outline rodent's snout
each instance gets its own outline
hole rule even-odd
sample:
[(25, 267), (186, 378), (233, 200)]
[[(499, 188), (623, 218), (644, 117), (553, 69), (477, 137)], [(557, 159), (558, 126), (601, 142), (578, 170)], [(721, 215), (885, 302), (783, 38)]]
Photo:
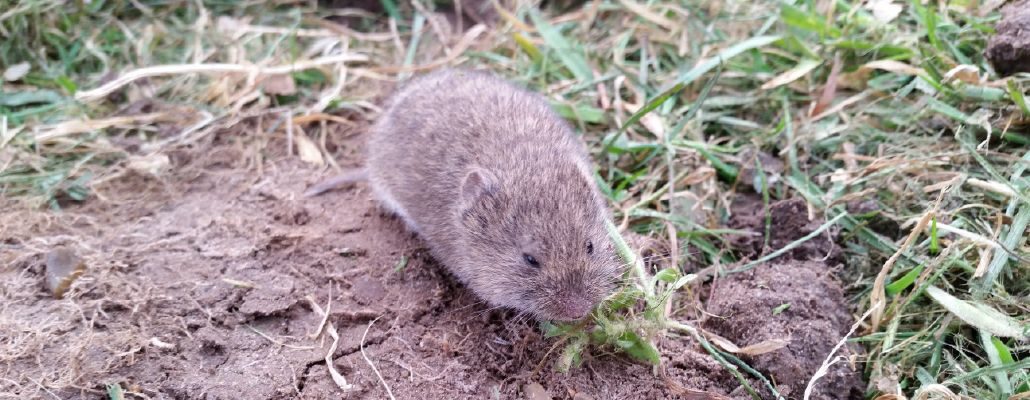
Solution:
[(586, 298), (581, 296), (571, 296), (558, 301), (555, 308), (555, 319), (566, 321), (572, 321), (579, 320), (585, 317), (592, 311), (594, 304)]
[(593, 266), (579, 271), (564, 271), (552, 281), (553, 286), (549, 290), (539, 291), (547, 294), (538, 300), (541, 312), (541, 316), (547, 319), (561, 321), (575, 321), (580, 320), (590, 315), (596, 305), (612, 292), (616, 280), (616, 276), (608, 276), (608, 268)]

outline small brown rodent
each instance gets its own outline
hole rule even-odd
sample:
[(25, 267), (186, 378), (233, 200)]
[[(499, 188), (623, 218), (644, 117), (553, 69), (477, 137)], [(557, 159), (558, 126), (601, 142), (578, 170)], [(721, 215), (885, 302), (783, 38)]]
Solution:
[(379, 202), (425, 240), (434, 257), (483, 299), (495, 306), (512, 308), (547, 320), (576, 320), (588, 315), (594, 306), (611, 292), (621, 270), (605, 226), (609, 213), (594, 180), (589, 156), (585, 147), (566, 122), (552, 110), (545, 98), (486, 73), (460, 69), (443, 69), (409, 80), (386, 101), (383, 114), (371, 128), (365, 169), (321, 184), (307, 193), (316, 194), (346, 182), (367, 178)]

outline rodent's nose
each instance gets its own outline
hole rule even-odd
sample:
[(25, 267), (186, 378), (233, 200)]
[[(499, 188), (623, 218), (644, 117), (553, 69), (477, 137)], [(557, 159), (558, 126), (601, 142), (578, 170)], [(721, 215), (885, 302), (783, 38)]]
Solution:
[(569, 297), (559, 304), (559, 318), (566, 320), (577, 320), (581, 319), (589, 314), (593, 307), (593, 304), (585, 298), (581, 297)]

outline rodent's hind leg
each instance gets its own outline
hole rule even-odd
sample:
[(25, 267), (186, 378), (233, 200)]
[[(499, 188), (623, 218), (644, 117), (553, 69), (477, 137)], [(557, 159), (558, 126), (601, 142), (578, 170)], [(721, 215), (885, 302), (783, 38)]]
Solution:
[(420, 234), (420, 230), (418, 226), (415, 222), (399, 203), (397, 202), (387, 189), (383, 188), (376, 184), (371, 184), (374, 196), (379, 202), (380, 206), (383, 210), (400, 218), (412, 233)]

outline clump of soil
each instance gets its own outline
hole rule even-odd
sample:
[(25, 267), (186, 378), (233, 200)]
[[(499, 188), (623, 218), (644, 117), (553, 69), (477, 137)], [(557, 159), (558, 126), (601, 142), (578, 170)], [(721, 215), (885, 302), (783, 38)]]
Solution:
[[(759, 233), (758, 235), (734, 237), (733, 247), (743, 255), (755, 259), (762, 255), (784, 247), (818, 229), (826, 221), (821, 218), (809, 218), (807, 203), (801, 198), (794, 198), (771, 203), (768, 207), (768, 213), (761, 199), (756, 196), (741, 196), (731, 204), (732, 217), (728, 224), (732, 228)], [(822, 234), (811, 239), (781, 256), (780, 259), (804, 260), (818, 260), (832, 265), (840, 261), (841, 249), (836, 244), (838, 229), (830, 228)]]
[[(841, 261), (841, 252), (836, 243), (837, 230), (830, 229), (772, 261), (743, 272), (716, 279), (706, 302), (706, 311), (715, 317), (706, 318), (703, 326), (742, 347), (773, 340), (788, 340), (787, 347), (743, 359), (774, 382), (780, 394), (791, 399), (801, 399), (808, 382), (833, 348), (849, 331), (853, 319), (844, 300), (843, 291), (830, 270)], [(809, 235), (826, 222), (821, 218), (811, 218), (805, 200), (796, 198), (773, 202), (766, 208), (757, 196), (739, 196), (731, 206), (732, 217), (728, 224), (733, 228), (762, 233), (758, 235), (739, 237), (734, 241), (734, 247), (752, 260)], [(836, 363), (814, 388), (813, 399), (861, 399), (865, 386), (855, 364)], [(843, 350), (845, 357), (860, 354), (860, 347), (852, 345)]]
[[(267, 150), (268, 160), (258, 172), (248, 167), (255, 158), (243, 149), (286, 149), (283, 139), (265, 138), (262, 146), (245, 144), (244, 127), (216, 135), (196, 148), (171, 152), (176, 173), (158, 178), (130, 174), (98, 188), (102, 196), (60, 212), (28, 210), (8, 199), (0, 199), (0, 364), (0, 391), (20, 397), (105, 398), (107, 384), (119, 384), (128, 392), (154, 398), (261, 399), (284, 398), (386, 398), (386, 385), (397, 398), (518, 398), (534, 382), (556, 398), (749, 398), (735, 379), (687, 337), (667, 336), (658, 341), (664, 360), (660, 372), (616, 354), (587, 354), (583, 367), (565, 375), (554, 370), (554, 355), (544, 358), (555, 342), (542, 337), (534, 323), (506, 311), (490, 310), (429, 257), (420, 240), (404, 230), (402, 223), (379, 212), (364, 184), (308, 199), (299, 195), (325, 174), (293, 158)], [(705, 326), (744, 345), (764, 337), (791, 336), (794, 355), (777, 353), (753, 359), (757, 367), (799, 396), (796, 382), (810, 375), (812, 360), (823, 358), (849, 320), (839, 292), (819, 264), (786, 262), (719, 280), (708, 306), (727, 319), (712, 320)], [(46, 254), (61, 245), (74, 250), (88, 266), (60, 300), (47, 291), (44, 267)], [(312, 303), (325, 310), (341, 337), (331, 362), (355, 389), (344, 395), (330, 377), (324, 358), (333, 341), (326, 334), (316, 335), (323, 319)], [(361, 135), (334, 144), (339, 154), (360, 155)], [(819, 388), (846, 394), (858, 383), (828, 378)], [(761, 284), (776, 287), (789, 281), (810, 282), (809, 288), (766, 293)], [(780, 317), (769, 317), (769, 306), (792, 304)], [(362, 160), (348, 158), (340, 163), (357, 166)], [(811, 254), (825, 255), (828, 249), (810, 249)]]
[[(729, 339), (739, 346), (746, 346), (777, 339), (788, 339), (789, 343), (785, 348), (745, 359), (752, 367), (768, 373), (769, 378), (777, 382), (778, 391), (789, 398), (800, 398), (809, 380), (820, 366), (835, 344), (844, 337), (852, 323), (852, 317), (843, 301), (843, 294), (840, 287), (832, 278), (825, 264), (814, 261), (786, 261), (764, 266), (717, 281), (713, 292), (707, 304), (707, 311), (717, 316), (708, 320), (705, 326)], [(864, 391), (860, 373), (845, 363), (838, 363), (818, 382), (813, 399), (861, 399)], [(857, 348), (851, 348), (842, 355), (857, 354)]]
[(1030, 0), (1017, 0), (1005, 6), (1002, 10), (1003, 19), (995, 26), (996, 34), (989, 39), (985, 54), (999, 74), (1004, 76), (1020, 72), (1030, 72)]

